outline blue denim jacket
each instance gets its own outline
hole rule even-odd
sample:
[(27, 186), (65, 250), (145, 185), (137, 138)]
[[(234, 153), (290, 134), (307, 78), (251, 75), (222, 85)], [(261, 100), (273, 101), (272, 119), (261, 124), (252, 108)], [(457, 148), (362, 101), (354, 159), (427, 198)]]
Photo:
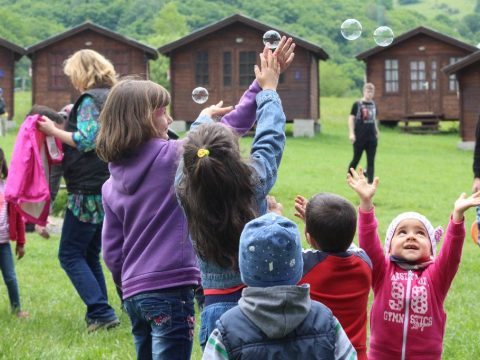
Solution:
[[(286, 140), (285, 133), (285, 123), (286, 119), (279, 96), (274, 90), (264, 90), (257, 94), (256, 98), (257, 106), (257, 110), (256, 114), (257, 122), (256, 133), (252, 145), (249, 165), (252, 169), (253, 182), (255, 185), (255, 198), (258, 205), (259, 215), (264, 215), (267, 211), (267, 206), (266, 197), (275, 183)], [(235, 287), (242, 284), (240, 273), (231, 269), (222, 267), (214, 263), (206, 262), (198, 258), (202, 279), (202, 286), (207, 289), (218, 289)], [(194, 124), (197, 126), (214, 121), (209, 117), (204, 115), (198, 118)], [(180, 182), (182, 175), (182, 168), (183, 164), (181, 163), (177, 171), (176, 184)]]

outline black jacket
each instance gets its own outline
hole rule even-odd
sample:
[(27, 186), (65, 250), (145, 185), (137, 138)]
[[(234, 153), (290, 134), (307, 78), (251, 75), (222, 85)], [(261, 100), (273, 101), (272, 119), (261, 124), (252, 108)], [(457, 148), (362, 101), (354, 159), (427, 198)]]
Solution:
[[(64, 158), (62, 163), (64, 171), (64, 176), (68, 193), (83, 194), (101, 194), (101, 189), (103, 184), (109, 177), (108, 164), (102, 161), (97, 155), (95, 150), (84, 152), (80, 151), (73, 147), (64, 144)], [(78, 109), (84, 97), (88, 96), (92, 97), (95, 104), (99, 111), (102, 109), (110, 89), (106, 88), (92, 89), (82, 94), (75, 103), (71, 111), (66, 127), (66, 131), (73, 132), (77, 132), (77, 115)]]

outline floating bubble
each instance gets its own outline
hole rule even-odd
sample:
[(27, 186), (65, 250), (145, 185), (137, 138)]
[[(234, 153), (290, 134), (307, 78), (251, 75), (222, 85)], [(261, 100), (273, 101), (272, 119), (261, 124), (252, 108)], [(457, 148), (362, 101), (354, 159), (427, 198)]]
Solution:
[(358, 39), (361, 35), (362, 31), (362, 26), (358, 20), (354, 19), (347, 19), (342, 23), (341, 28), (341, 33), (344, 38), (351, 41), (354, 40)]
[(376, 44), (384, 47), (389, 45), (393, 42), (394, 38), (394, 34), (391, 28), (390, 28), (386, 26), (382, 26), (377, 28), (374, 32), (373, 36)]
[(277, 31), (273, 30), (268, 30), (263, 36), (263, 41), (264, 45), (273, 50), (277, 48), (281, 39), (280, 35)]
[(207, 89), (202, 87), (196, 87), (192, 92), (192, 98), (196, 103), (201, 104), (205, 103), (208, 100), (209, 94)]

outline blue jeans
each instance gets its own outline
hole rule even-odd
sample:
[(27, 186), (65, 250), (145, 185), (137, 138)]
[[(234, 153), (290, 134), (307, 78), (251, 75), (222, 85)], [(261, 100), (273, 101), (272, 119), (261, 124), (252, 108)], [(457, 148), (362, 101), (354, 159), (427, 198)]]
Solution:
[(19, 291), (16, 276), (14, 263), (10, 243), (6, 243), (4, 244), (0, 244), (0, 266), (4, 281), (6, 285), (12, 311), (16, 311), (20, 310), (20, 304)]
[(94, 321), (107, 321), (117, 319), (114, 311), (108, 303), (107, 292), (105, 280), (100, 262), (101, 238), (102, 224), (94, 224), (79, 221), (67, 208), (64, 220), (61, 237), (59, 251), (59, 259), (62, 267), (65, 271), (83, 301), (87, 307), (86, 318), (87, 322)]
[(216, 321), (220, 319), (223, 314), (232, 308), (239, 304), (236, 302), (222, 302), (209, 305), (204, 308), (201, 314), (201, 325), (199, 333), (199, 341), (201, 346), (203, 350), (210, 335), (216, 327)]
[(185, 288), (165, 289), (137, 294), (124, 300), (124, 305), (132, 324), (132, 331), (137, 355), (137, 359), (145, 360), (152, 359), (186, 359), (190, 359), (192, 349), (195, 323), (194, 298), (194, 287), (183, 287)]

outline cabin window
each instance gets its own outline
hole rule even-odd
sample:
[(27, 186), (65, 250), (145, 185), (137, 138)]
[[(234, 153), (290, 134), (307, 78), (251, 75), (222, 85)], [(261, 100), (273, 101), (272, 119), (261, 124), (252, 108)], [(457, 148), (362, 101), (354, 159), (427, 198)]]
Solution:
[(385, 91), (388, 93), (395, 93), (399, 91), (399, 87), (398, 64), (398, 60), (391, 59), (387, 59), (386, 61), (385, 59)]
[(425, 62), (423, 59), (418, 61), (410, 61), (410, 83), (411, 91), (421, 91), (427, 89), (426, 75), (425, 66)]
[(196, 56), (195, 67), (195, 77), (196, 85), (208, 85), (209, 83), (209, 79), (208, 56), (208, 52), (204, 51), (200, 51), (202, 52), (197, 52)]
[(50, 81), (49, 88), (52, 90), (64, 90), (68, 89), (69, 83), (68, 79), (63, 70), (63, 61), (67, 58), (66, 54), (49, 54), (49, 72), (50, 78), (49, 76)]
[[(448, 90), (451, 92), (457, 92), (458, 90), (458, 83), (455, 74), (451, 74), (449, 77), (449, 83)], [(450, 65), (455, 63), (459, 61), (462, 58), (458, 57), (450, 57), (449, 62)]]
[(243, 51), (239, 53), (239, 84), (243, 86), (248, 85), (255, 79), (254, 68), (255, 63), (256, 64), (256, 51)]
[(232, 82), (232, 66), (231, 57), (231, 53), (230, 51), (228, 52), (224, 52), (223, 55), (223, 85), (226, 86), (231, 86)]
[(430, 73), (431, 79), (431, 90), (437, 90), (437, 63), (434, 59), (431, 63), (431, 75)]

